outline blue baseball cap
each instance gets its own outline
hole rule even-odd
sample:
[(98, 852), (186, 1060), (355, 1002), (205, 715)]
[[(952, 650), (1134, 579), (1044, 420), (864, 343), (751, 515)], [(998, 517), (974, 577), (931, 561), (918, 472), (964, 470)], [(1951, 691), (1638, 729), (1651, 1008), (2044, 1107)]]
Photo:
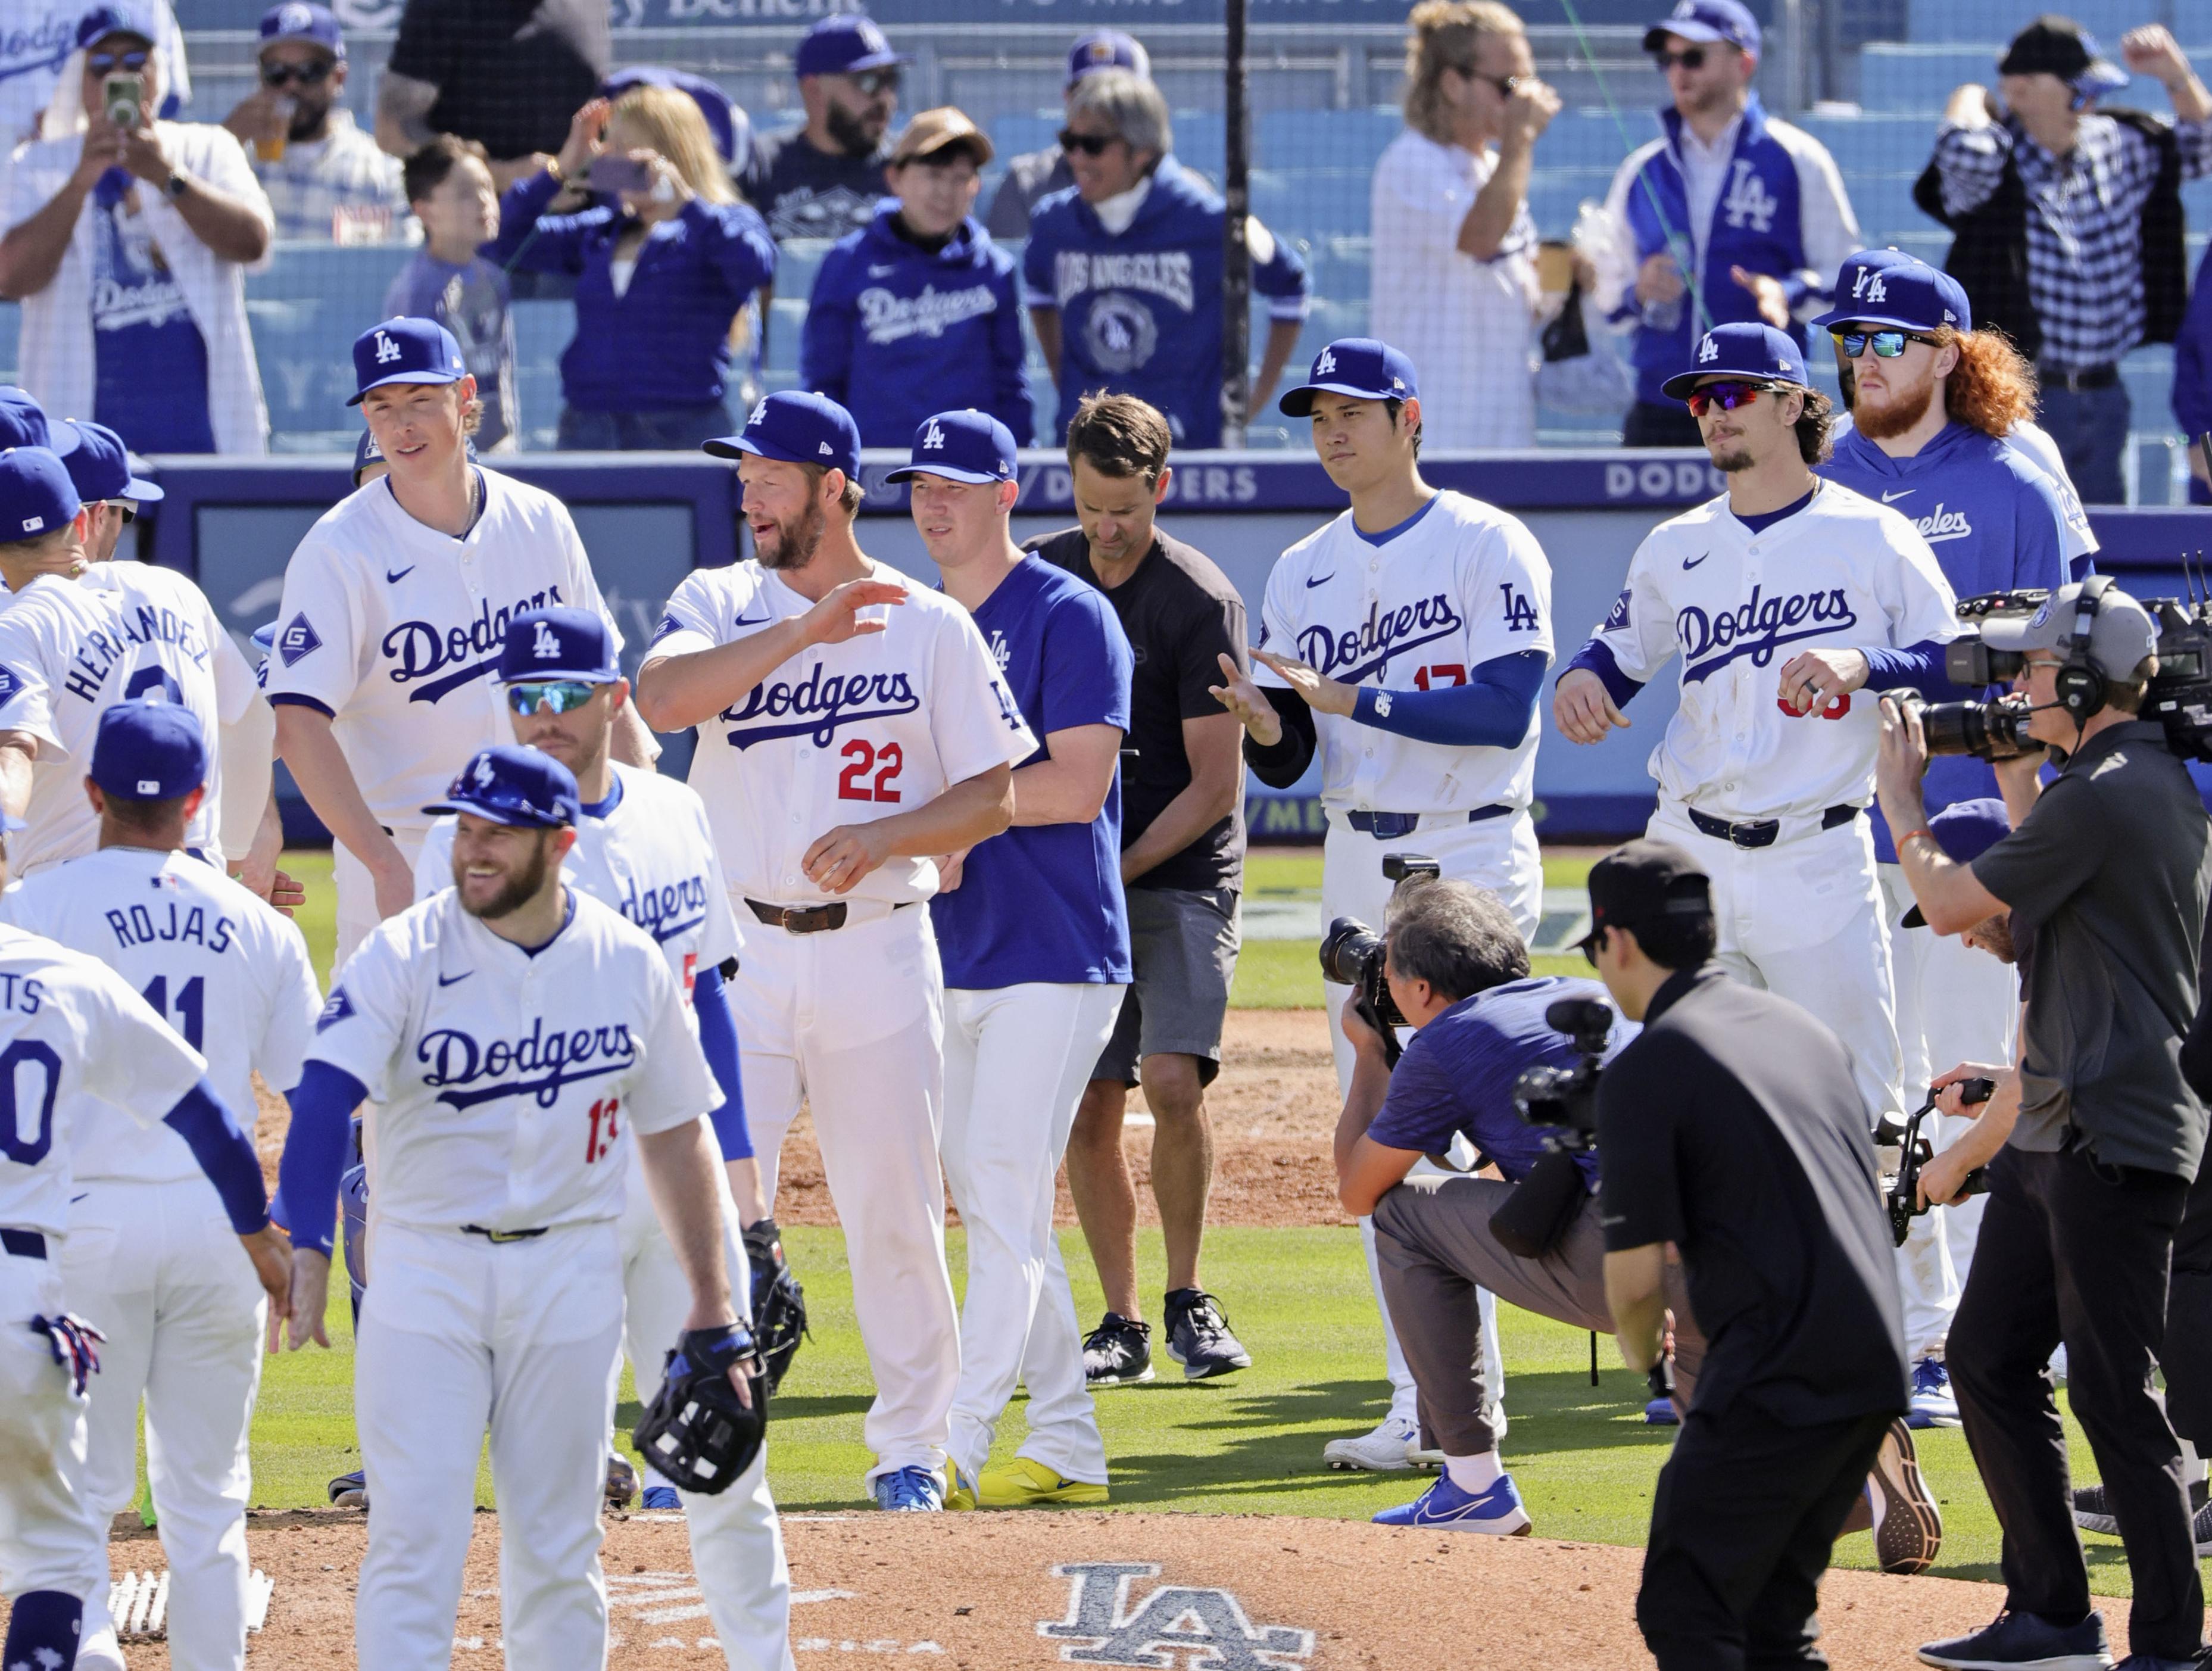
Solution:
[(750, 123), (729, 95), (718, 83), (690, 72), (653, 65), (634, 65), (616, 70), (601, 83), (600, 94), (613, 100), (633, 88), (647, 85), (662, 87), (685, 93), (698, 107), (714, 138), (720, 156), (735, 171), (741, 171), (749, 158), (738, 156), (737, 135), (741, 125), (746, 138), (745, 150), (750, 153)]
[(362, 472), (371, 464), (386, 462), (372, 433), (365, 429), (357, 440), (352, 468), (352, 477), (355, 486), (359, 488)]
[(895, 52), (879, 27), (866, 15), (854, 13), (829, 15), (812, 26), (800, 41), (795, 55), (795, 75), (801, 77), (832, 74), (851, 74), (910, 62), (909, 57)]
[(210, 759), (202, 726), (189, 708), (174, 702), (153, 699), (125, 701), (112, 705), (100, 716), (88, 775), (106, 793), (125, 800), (151, 801), (179, 798), (205, 782)]
[(513, 617), (507, 626), (495, 678), (501, 684), (567, 680), (599, 684), (611, 683), (623, 678), (612, 636), (602, 616), (577, 607), (555, 606), (525, 611)]
[(0, 452), (0, 545), (40, 538), (69, 524), (82, 507), (82, 501), (61, 459), (47, 447), (16, 447)]
[[(1968, 865), (2011, 833), (2012, 826), (2002, 801), (1994, 798), (1979, 798), (1957, 802), (1937, 811), (1929, 819), (1929, 829), (1948, 857), (1957, 864)], [(1916, 902), (1901, 919), (1901, 926), (1911, 928), (1926, 926), (1926, 917)]]
[[(1838, 274), (1833, 308), (1812, 322), (1818, 327), (1830, 327), (1850, 324), (1893, 327), (1926, 333), (1948, 325), (1962, 333), (1972, 330), (1971, 308), (1962, 287), (1952, 276), (1912, 257), (1873, 264), (1856, 255), (1846, 260)], [(1894, 252), (1865, 252), (1890, 257)]]
[(139, 3), (126, 3), (120, 0), (112, 0), (92, 7), (82, 15), (76, 27), (75, 46), (82, 50), (112, 34), (134, 35), (152, 46), (158, 45), (157, 27), (149, 8)]
[(1810, 388), (1811, 384), (1803, 355), (1788, 333), (1760, 322), (1738, 322), (1717, 325), (1699, 337), (1692, 368), (1668, 379), (1662, 384), (1662, 392), (1669, 398), (1684, 400), (1698, 384), (1708, 378), (1727, 376)]
[(165, 497), (162, 488), (132, 475), (128, 451), (121, 437), (112, 429), (91, 421), (68, 418), (53, 426), (53, 450), (60, 457), (82, 501), (125, 500), (141, 502), (158, 501)]
[(1366, 399), (1403, 399), (1419, 397), (1418, 383), (1413, 364), (1404, 353), (1375, 338), (1346, 338), (1329, 343), (1313, 361), (1308, 381), (1284, 393), (1278, 409), (1288, 416), (1309, 416), (1314, 394), (1326, 392)]
[(395, 317), (362, 333), (352, 344), (358, 391), (346, 404), (359, 404), (371, 389), (392, 383), (453, 384), (469, 375), (456, 339), (444, 325), (428, 319)]
[(1669, 35), (1696, 43), (1730, 44), (1755, 57), (1760, 51), (1760, 27), (1751, 12), (1736, 0), (1680, 0), (1667, 19), (1648, 28), (1642, 43), (1644, 52), (1656, 52)]
[(1072, 46), (1068, 56), (1066, 87), (1072, 88), (1087, 75), (1110, 69), (1124, 69), (1146, 80), (1151, 80), (1149, 55), (1143, 45), (1128, 33), (1115, 29), (1099, 29), (1080, 35)]
[(734, 459), (744, 454), (841, 470), (850, 478), (857, 478), (860, 440), (856, 422), (844, 407), (824, 395), (810, 392), (784, 391), (769, 395), (755, 405), (740, 434), (709, 440), (702, 449), (713, 456)]
[(580, 818), (580, 795), (570, 769), (550, 755), (517, 745), (501, 744), (477, 751), (448, 787), (446, 801), (422, 808), (430, 816), (467, 812), (505, 826), (549, 829), (573, 827)]
[(264, 659), (274, 650), (279, 623), (273, 620), (253, 630), (249, 641)]
[(259, 49), (280, 43), (301, 42), (321, 47), (340, 61), (347, 57), (341, 27), (336, 16), (328, 8), (312, 0), (283, 0), (263, 15), (258, 26)]
[(50, 422), (40, 403), (27, 391), (12, 385), (0, 385), (0, 447), (52, 447), (52, 441)]
[(917, 428), (911, 447), (909, 463), (887, 472), (885, 481), (902, 482), (924, 472), (973, 485), (1018, 479), (1015, 439), (1007, 424), (974, 408), (937, 413)]

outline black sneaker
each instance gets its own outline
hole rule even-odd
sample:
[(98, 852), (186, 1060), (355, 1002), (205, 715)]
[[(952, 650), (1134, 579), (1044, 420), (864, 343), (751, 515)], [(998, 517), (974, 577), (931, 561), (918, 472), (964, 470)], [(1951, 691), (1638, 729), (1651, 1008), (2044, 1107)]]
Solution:
[(1148, 1382), (1155, 1378), (1150, 1345), (1150, 1325), (1109, 1311), (1084, 1342), (1084, 1363), (1087, 1386), (1094, 1388)]
[(2100, 1613), (2093, 1612), (2075, 1625), (2062, 1627), (2032, 1613), (2006, 1611), (1983, 1631), (1964, 1637), (1924, 1644), (1917, 1652), (1922, 1663), (1946, 1671), (2000, 1671), (2006, 1667), (2034, 1667), (2045, 1671), (2100, 1671), (2113, 1665)]
[[(2105, 1487), (2099, 1483), (2077, 1488), (2073, 1492), (2073, 1517), (2078, 1528), (2096, 1534), (2118, 1537), (2120, 1531), (2106, 1501)], [(2208, 1506), (2208, 1493), (2212, 1492), (2212, 1486), (2201, 1480), (2190, 1486), (2190, 1503), (2195, 1517), (2194, 1528), (2198, 1554), (2212, 1553), (2212, 1506)]]
[(1186, 1380), (1207, 1379), (1250, 1367), (1252, 1358), (1232, 1335), (1217, 1298), (1201, 1290), (1188, 1288), (1165, 1296), (1167, 1353), (1183, 1366)]

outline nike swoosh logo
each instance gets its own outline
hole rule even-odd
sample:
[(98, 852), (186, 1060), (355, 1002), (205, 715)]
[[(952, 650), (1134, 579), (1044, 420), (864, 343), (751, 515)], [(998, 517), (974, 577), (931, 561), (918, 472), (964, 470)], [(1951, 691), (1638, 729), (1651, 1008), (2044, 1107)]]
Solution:
[(1893, 493), (1886, 490), (1881, 493), (1882, 503), (1887, 504), (1908, 495), (1916, 491), (1916, 489), (1905, 489)]
[(441, 975), (438, 976), (438, 984), (442, 988), (457, 983), (470, 977), (475, 971), (470, 970), (451, 977)]
[(1692, 559), (1685, 559), (1682, 563), (1682, 569), (1686, 571), (1698, 566), (1709, 557), (1710, 551)]
[(1309, 590), (1327, 583), (1334, 578), (1333, 573), (1317, 579), (1310, 578), (1305, 580), (1304, 585)]
[(404, 579), (408, 574), (412, 573), (415, 565), (411, 565), (408, 568), (398, 571), (386, 571), (387, 583), (396, 583)]
[(741, 627), (768, 623), (773, 619), (772, 616), (765, 614), (758, 617), (738, 617), (733, 622), (733, 626)]

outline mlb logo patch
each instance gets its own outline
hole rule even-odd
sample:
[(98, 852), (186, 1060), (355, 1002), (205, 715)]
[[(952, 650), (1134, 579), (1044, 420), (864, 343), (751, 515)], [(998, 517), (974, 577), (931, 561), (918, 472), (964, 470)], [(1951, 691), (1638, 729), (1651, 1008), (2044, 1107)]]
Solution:
[(42, 531), (45, 526), (44, 517), (33, 517), (23, 520), (21, 525), (21, 531), (26, 533), (33, 533)]
[(286, 666), (290, 666), (320, 647), (323, 642), (304, 613), (301, 612), (277, 635), (276, 648)]
[(333, 987), (318, 1018), (315, 1029), (319, 1033), (340, 1022), (353, 1017), (356, 1012), (343, 987)]

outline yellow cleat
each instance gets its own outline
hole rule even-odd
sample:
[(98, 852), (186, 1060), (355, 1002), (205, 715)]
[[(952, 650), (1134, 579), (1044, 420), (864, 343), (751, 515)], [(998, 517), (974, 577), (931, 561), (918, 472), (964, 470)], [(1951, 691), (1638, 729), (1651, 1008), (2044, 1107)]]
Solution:
[(948, 1460), (945, 1471), (946, 1485), (943, 1505), (946, 1511), (965, 1511), (975, 1510), (979, 1505), (975, 1484), (965, 1477), (956, 1462)]
[(1066, 1479), (1048, 1467), (1030, 1458), (1018, 1457), (1009, 1462), (985, 1467), (974, 1487), (974, 1501), (984, 1508), (1014, 1508), (1043, 1505), (1103, 1504), (1109, 1499), (1107, 1485)]

